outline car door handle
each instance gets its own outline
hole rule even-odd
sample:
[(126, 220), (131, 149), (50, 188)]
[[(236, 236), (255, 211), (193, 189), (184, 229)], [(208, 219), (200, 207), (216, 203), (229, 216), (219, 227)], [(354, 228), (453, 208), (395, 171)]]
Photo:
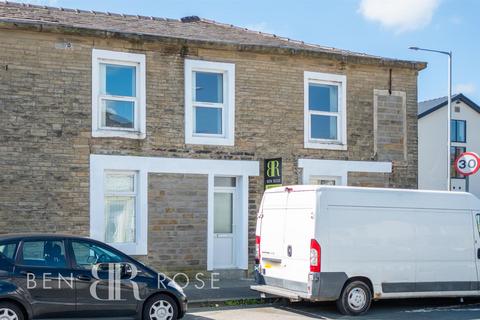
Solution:
[(480, 259), (480, 248), (478, 249), (477, 250), (477, 258)]
[(78, 279), (82, 281), (91, 281), (91, 277), (86, 275), (78, 275), (77, 278)]

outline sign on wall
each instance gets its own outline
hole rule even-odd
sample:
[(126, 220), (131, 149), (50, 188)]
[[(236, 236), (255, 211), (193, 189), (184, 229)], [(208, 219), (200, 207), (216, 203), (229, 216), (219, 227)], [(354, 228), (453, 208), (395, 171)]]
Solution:
[(273, 159), (265, 159), (264, 164), (264, 179), (265, 189), (273, 188), (274, 187), (278, 187), (282, 185), (282, 158), (277, 158)]
[(473, 175), (474, 174), (478, 172), (480, 168), (480, 164), (479, 157), (476, 153), (470, 152), (464, 152), (456, 159), (455, 164), (455, 168), (457, 172), (465, 176)]

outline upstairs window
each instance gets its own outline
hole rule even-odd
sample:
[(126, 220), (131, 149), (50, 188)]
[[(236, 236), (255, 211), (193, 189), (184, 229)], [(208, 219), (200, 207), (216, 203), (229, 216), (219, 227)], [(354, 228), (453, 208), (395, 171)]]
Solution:
[(134, 54), (100, 50), (94, 49), (92, 53), (92, 104), (93, 108), (92, 121), (92, 135), (95, 137), (120, 137), (141, 139), (145, 137), (145, 114), (146, 110), (145, 101), (145, 56), (141, 54)]
[(451, 120), (451, 142), (455, 142), (464, 143), (466, 142), (466, 121), (462, 120)]
[(190, 144), (229, 145), (234, 145), (234, 117), (235, 107), (234, 103), (235, 89), (235, 68), (233, 64), (202, 61), (198, 60), (185, 60), (185, 143)]
[(327, 149), (346, 150), (346, 77), (342, 75), (326, 74), (321, 73), (305, 72), (305, 118), (304, 122), (305, 136), (305, 148), (316, 148)]

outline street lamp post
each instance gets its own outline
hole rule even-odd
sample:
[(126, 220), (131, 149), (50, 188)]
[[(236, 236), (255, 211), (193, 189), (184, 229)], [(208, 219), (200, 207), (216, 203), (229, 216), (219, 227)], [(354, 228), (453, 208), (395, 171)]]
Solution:
[(450, 191), (451, 187), (451, 172), (450, 174), (451, 166), (451, 150), (450, 152), (451, 146), (451, 111), (452, 89), (452, 51), (443, 51), (423, 48), (415, 47), (411, 47), (408, 49), (419, 51), (424, 51), (442, 54), (448, 56), (448, 85), (447, 108), (447, 166), (447, 191)]

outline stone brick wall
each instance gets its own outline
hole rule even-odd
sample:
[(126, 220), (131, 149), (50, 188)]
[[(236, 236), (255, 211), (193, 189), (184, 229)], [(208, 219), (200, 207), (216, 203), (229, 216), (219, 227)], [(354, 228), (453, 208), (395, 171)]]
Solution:
[(149, 232), (148, 246), (149, 254), (141, 260), (163, 272), (188, 272), (194, 270), (207, 270), (207, 253), (208, 177), (204, 175), (160, 174), (149, 174), (148, 181)]
[[(374, 153), (374, 89), (387, 90), (389, 86), (389, 68), (376, 64), (358, 64), (302, 55), (281, 55), (274, 53), (255, 53), (244, 51), (204, 49), (189, 44), (179, 45), (154, 41), (146, 42), (84, 36), (0, 29), (0, 232), (48, 231), (89, 235), (89, 154), (139, 155), (144, 156), (256, 160), (261, 162), (261, 176), (250, 178), (249, 219), (250, 236), (254, 234), (255, 217), (263, 191), (263, 158), (283, 157), (284, 184), (294, 184), (299, 182), (298, 158), (357, 160), (372, 160), (386, 155)], [(146, 54), (147, 78), (147, 139), (91, 138), (91, 53), (94, 48)], [(231, 62), (236, 65), (236, 98), (235, 147), (192, 145), (184, 144), (184, 58)], [(347, 75), (347, 103), (348, 151), (303, 149), (303, 71), (340, 73)], [(417, 70), (405, 68), (392, 68), (392, 89), (406, 93), (407, 160), (393, 162), (393, 174), (387, 175), (389, 187), (416, 188), (417, 184)], [(153, 211), (158, 217), (167, 208), (162, 205)], [(383, 148), (380, 153), (394, 153), (399, 150)], [(67, 49), (57, 44), (66, 41), (73, 45)], [(153, 183), (161, 184), (161, 176), (152, 176)], [(146, 259), (155, 263), (162, 263), (152, 255)], [(253, 258), (254, 238), (251, 237), (250, 253)], [(154, 191), (149, 195), (154, 198), (163, 196)], [(384, 117), (389, 116), (387, 104)], [(201, 256), (190, 259), (202, 261)]]
[(376, 95), (377, 111), (379, 115), (377, 118), (377, 126), (376, 128), (378, 160), (384, 161), (387, 160), (403, 160), (407, 157), (404, 151), (406, 141), (405, 140), (405, 112), (404, 97), (396, 95), (389, 95), (388, 94)]
[(389, 175), (384, 173), (376, 173), (354, 172), (349, 172), (348, 177), (349, 185), (359, 187), (373, 187), (382, 188), (389, 187)]

